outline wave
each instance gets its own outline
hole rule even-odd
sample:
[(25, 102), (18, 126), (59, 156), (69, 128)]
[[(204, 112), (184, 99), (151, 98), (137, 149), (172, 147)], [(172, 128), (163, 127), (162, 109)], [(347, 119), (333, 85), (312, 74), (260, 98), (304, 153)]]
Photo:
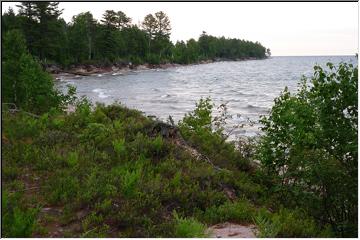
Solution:
[(110, 96), (108, 95), (107, 95), (101, 92), (102, 93), (99, 93), (98, 97), (101, 98), (107, 98)]
[(166, 95), (162, 95), (161, 98), (167, 98), (172, 96), (169, 94), (164, 94)]
[(250, 104), (249, 104), (245, 107), (249, 109), (254, 109), (258, 110), (262, 112), (266, 112), (270, 110), (268, 107), (263, 107)]
[(105, 89), (97, 88), (95, 89), (93, 89), (92, 92), (97, 93), (99, 98), (103, 98), (101, 99), (107, 98), (110, 96), (106, 94), (105, 95), (106, 91)]
[(114, 72), (116, 73), (112, 73), (112, 76), (123, 75), (123, 73), (119, 72)]
[(104, 91), (104, 89), (96, 88), (97, 89), (93, 89), (92, 92), (99, 93)]

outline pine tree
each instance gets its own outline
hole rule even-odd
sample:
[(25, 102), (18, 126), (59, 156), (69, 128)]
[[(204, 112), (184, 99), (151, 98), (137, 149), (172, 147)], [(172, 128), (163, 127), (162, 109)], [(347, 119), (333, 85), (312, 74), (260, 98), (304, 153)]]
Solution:
[(116, 14), (116, 18), (117, 28), (121, 30), (122, 29), (130, 27), (131, 23), (131, 18), (126, 16), (126, 14), (124, 12), (120, 11), (119, 10)]
[(90, 12), (84, 12), (86, 13), (81, 13), (73, 17), (72, 22), (69, 28), (69, 45), (70, 51), (75, 58), (76, 62), (80, 62), (86, 59), (91, 60), (94, 54), (94, 46), (96, 26), (96, 21), (93, 16)]
[(117, 13), (115, 11), (111, 10), (106, 10), (104, 14), (103, 15), (103, 19), (100, 21), (109, 29), (114, 29), (116, 28), (118, 23), (117, 20)]
[(34, 2), (35, 6), (34, 16), (38, 24), (38, 37), (35, 43), (35, 48), (37, 48), (40, 59), (45, 60), (49, 57), (52, 61), (57, 59), (56, 53), (62, 52), (58, 49), (62, 47), (60, 41), (64, 37), (58, 37), (65, 34), (58, 19), (62, 12), (58, 7), (59, 3), (57, 2)]
[(21, 31), (17, 30), (11, 30), (6, 33), (4, 40), (3, 46), (2, 67), (2, 89), (3, 87), (2, 101), (12, 103), (18, 104), (19, 102), (18, 93), (20, 88), (19, 77), (19, 60), (23, 55), (27, 53), (25, 39)]
[(3, 90), (2, 101), (5, 102), (14, 103), (20, 108), (37, 113), (47, 112), (52, 107), (59, 107), (61, 102), (61, 95), (53, 88), (53, 81), (50, 75), (43, 71), (39, 63), (38, 64), (27, 51), (25, 39), (22, 33), (18, 30), (12, 30), (6, 33), (4, 40), (4, 49), (2, 63), (2, 74), (3, 80), (2, 84)]

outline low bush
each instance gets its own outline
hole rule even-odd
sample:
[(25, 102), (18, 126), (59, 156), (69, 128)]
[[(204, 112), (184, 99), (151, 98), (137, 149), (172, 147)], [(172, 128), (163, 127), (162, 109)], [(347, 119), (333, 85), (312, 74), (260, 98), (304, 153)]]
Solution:
[(228, 221), (242, 223), (247, 223), (251, 222), (253, 217), (256, 212), (254, 206), (245, 199), (242, 199), (235, 202), (226, 202), (225, 204), (218, 206), (214, 206), (209, 208), (204, 212), (203, 217), (204, 221), (210, 224), (214, 224)]
[(177, 213), (175, 211), (174, 213), (175, 224), (174, 229), (175, 227), (174, 233), (174, 237), (187, 238), (203, 238), (207, 236), (208, 235), (204, 232), (206, 231), (206, 226), (195, 219), (193, 218), (185, 218), (179, 217)]
[(332, 231), (327, 226), (322, 229), (317, 226), (315, 220), (300, 209), (292, 210), (282, 208), (277, 212), (272, 214), (268, 213), (261, 212), (253, 218), (259, 230), (258, 237), (264, 237), (268, 238), (281, 237), (291, 238), (296, 237), (302, 237), (306, 238), (311, 237), (332, 237)]
[(20, 207), (20, 202), (19, 195), (12, 195), (7, 191), (3, 191), (2, 194), (2, 237), (12, 238), (25, 237), (30, 237), (36, 228), (37, 224), (36, 223), (39, 210), (36, 208), (32, 208)]

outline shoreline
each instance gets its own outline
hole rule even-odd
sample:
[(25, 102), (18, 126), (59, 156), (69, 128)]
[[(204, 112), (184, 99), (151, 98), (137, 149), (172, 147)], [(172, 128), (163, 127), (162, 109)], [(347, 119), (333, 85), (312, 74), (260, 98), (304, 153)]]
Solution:
[(157, 69), (166, 69), (176, 67), (186, 66), (190, 66), (204, 64), (208, 64), (218, 62), (225, 62), (232, 61), (236, 62), (254, 60), (264, 60), (270, 58), (268, 57), (264, 58), (255, 58), (233, 59), (217, 59), (203, 60), (195, 63), (185, 64), (172, 63), (156, 64), (151, 64), (147, 63), (136, 65), (132, 64), (131, 62), (127, 63), (113, 64), (110, 66), (100, 66), (100, 64), (81, 64), (72, 66), (67, 70), (66, 70), (55, 65), (50, 65), (44, 67), (46, 71), (53, 76), (55, 80), (59, 80), (61, 76), (62, 77), (67, 76), (93, 76), (101, 74), (112, 75), (123, 75), (133, 71), (137, 71)]

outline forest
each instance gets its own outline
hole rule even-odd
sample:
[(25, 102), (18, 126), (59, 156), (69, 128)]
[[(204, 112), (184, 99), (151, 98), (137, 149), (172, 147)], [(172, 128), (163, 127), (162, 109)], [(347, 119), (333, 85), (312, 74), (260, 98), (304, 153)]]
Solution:
[[(209, 237), (209, 226), (226, 222), (256, 227), (256, 237), (358, 237), (358, 67), (345, 63), (314, 66), (311, 77), (299, 77), (299, 89), (291, 94), (286, 87), (274, 101), (271, 111), (260, 119), (263, 134), (256, 138), (244, 137), (230, 142), (223, 128), (228, 120), (227, 105), (215, 106), (210, 98), (201, 98), (190, 111), (176, 124), (170, 116), (166, 123), (146, 116), (141, 112), (117, 103), (111, 105), (93, 104), (85, 97), (78, 97), (74, 87), (69, 87), (67, 94), (55, 89), (53, 77), (42, 69), (42, 61), (69, 61), (71, 51), (61, 51), (62, 45), (70, 47), (67, 42), (48, 41), (53, 36), (50, 31), (48, 38), (34, 38), (40, 29), (61, 29), (68, 35), (55, 41), (65, 40), (80, 29), (59, 20), (57, 3), (23, 3), (19, 16), (9, 12), (3, 15), (2, 64), (2, 130), (1, 134), (2, 182), (2, 237)], [(78, 48), (84, 50), (76, 61), (107, 59), (114, 62), (118, 56), (102, 55), (95, 49), (107, 46), (108, 40), (97, 46), (101, 40), (85, 34), (75, 34), (80, 39)], [(147, 35), (142, 30), (118, 24), (108, 26), (103, 23), (96, 25), (106, 37), (133, 31)], [(171, 54), (156, 47), (168, 41), (167, 36), (161, 40), (155, 34), (155, 39), (145, 38), (144, 46), (150, 46), (150, 53), (164, 60)], [(201, 46), (202, 39), (222, 40), (203, 35), (195, 44)], [(209, 47), (206, 58), (220, 53)], [(131, 57), (140, 51), (135, 43)], [(38, 17), (45, 18), (46, 24), (36, 21)], [(144, 48), (144, 58), (149, 57), (148, 48)], [(120, 13), (122, 22), (130, 22)], [(169, 47), (173, 51), (183, 43)], [(216, 107), (221, 115), (212, 114)], [(68, 106), (75, 106), (74, 111), (69, 111)], [(23, 24), (30, 24), (22, 29)]]
[(107, 64), (131, 62), (133, 64), (150, 63), (148, 64), (175, 63), (183, 64), (196, 63), (203, 60), (222, 59), (237, 60), (251, 58), (258, 59), (265, 58), (270, 51), (257, 42), (221, 37), (215, 37), (202, 32), (198, 40), (190, 39), (185, 42), (180, 40), (174, 44), (170, 41), (171, 25), (169, 17), (162, 11), (147, 15), (139, 25), (132, 23), (132, 19), (121, 11), (106, 10), (101, 20), (96, 20), (90, 12), (84, 12), (72, 17), (71, 22), (67, 23), (61, 18), (62, 10), (57, 2), (23, 2), (18, 5), (19, 11), (16, 15), (11, 8), (2, 15), (2, 36), (11, 29), (18, 29), (24, 34), (28, 48), (31, 54), (39, 59), (44, 65), (51, 64), (58, 64), (65, 67), (75, 64)]

